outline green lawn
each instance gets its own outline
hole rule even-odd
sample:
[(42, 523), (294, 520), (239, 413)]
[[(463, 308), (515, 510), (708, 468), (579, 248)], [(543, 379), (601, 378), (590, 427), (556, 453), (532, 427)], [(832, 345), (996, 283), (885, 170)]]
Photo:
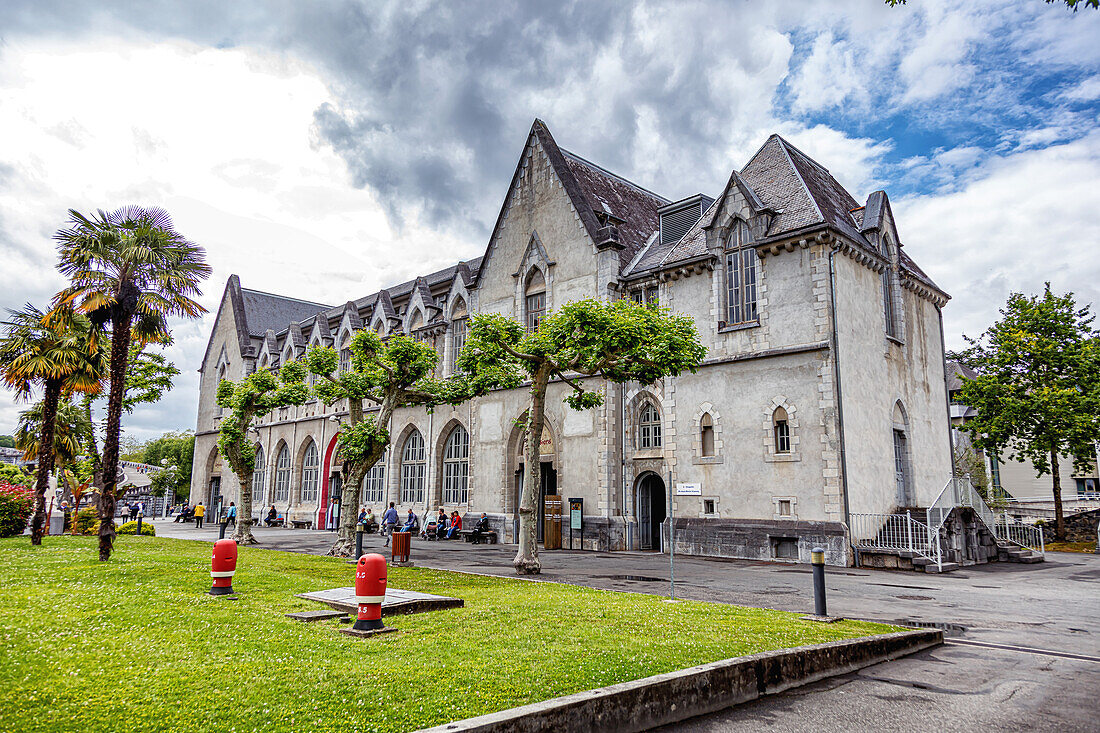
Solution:
[(386, 619), (401, 632), (363, 641), (338, 634), (336, 621), (306, 624), (283, 618), (284, 612), (322, 608), (292, 594), (353, 584), (353, 566), (332, 558), (242, 548), (234, 584), (237, 601), (208, 597), (211, 545), (183, 540), (119, 537), (111, 562), (99, 564), (91, 538), (47, 537), (38, 549), (24, 537), (0, 540), (0, 731), (375, 731), (409, 730), (739, 655), (890, 631), (890, 627), (867, 623), (817, 624), (781, 612), (693, 602), (670, 604), (650, 596), (409, 568), (390, 568), (389, 586), (462, 597), (466, 608)]

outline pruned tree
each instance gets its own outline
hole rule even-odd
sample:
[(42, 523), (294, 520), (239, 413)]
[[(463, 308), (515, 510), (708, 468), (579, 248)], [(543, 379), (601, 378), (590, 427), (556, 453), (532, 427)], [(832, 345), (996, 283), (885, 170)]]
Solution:
[[(390, 442), (389, 422), (394, 410), (403, 407), (423, 406), (429, 409), (441, 403), (458, 404), (470, 396), (468, 383), (460, 376), (441, 381), (433, 378), (439, 354), (429, 345), (405, 336), (392, 336), (384, 341), (372, 331), (360, 330), (352, 339), (349, 347), (351, 354), (350, 369), (338, 371), (339, 357), (334, 348), (315, 346), (306, 354), (306, 362), (311, 372), (321, 378), (315, 386), (315, 393), (328, 405), (347, 399), (348, 413), (346, 422), (342, 422), (337, 440), (338, 458), (342, 463), (343, 485), (341, 495), (341, 512), (337, 539), (328, 554), (347, 557), (353, 552), (356, 512), (349, 508), (356, 506), (359, 487), (363, 477), (383, 455)], [(364, 401), (370, 404), (371, 411), (364, 410)]]
[(1065, 539), (1058, 456), (1073, 456), (1075, 466), (1083, 472), (1092, 468), (1100, 436), (1100, 335), (1092, 326), (1094, 319), (1088, 306), (1078, 307), (1072, 294), (1055, 295), (1047, 284), (1043, 297), (1013, 293), (1000, 311), (1002, 317), (977, 339), (966, 338), (970, 348), (949, 356), (973, 369), (979, 375), (974, 379), (964, 379), (958, 399), (978, 412), (962, 426), (978, 447), (993, 455), (1007, 455), (1021, 462), (1031, 462), (1039, 476), (1051, 474), (1056, 515), (1055, 530), (1057, 540)]
[(519, 509), (520, 519), (519, 548), (513, 564), (519, 574), (538, 574), (541, 570), (536, 539), (537, 506), (540, 468), (538, 451), (545, 420), (545, 404), (548, 385), (556, 379), (571, 388), (564, 401), (571, 409), (582, 410), (600, 406), (604, 398), (598, 384), (585, 383), (586, 377), (621, 383), (634, 381), (646, 384), (687, 371), (695, 371), (705, 354), (692, 319), (652, 305), (640, 305), (626, 298), (608, 303), (587, 299), (568, 304), (543, 319), (534, 332), (528, 332), (514, 319), (494, 313), (472, 316), (466, 344), (459, 358), (459, 367), (470, 375), (470, 388), (478, 395), (493, 389), (519, 387), (525, 380), (530, 382), (524, 454), (525, 475)]
[(216, 401), (218, 405), (231, 411), (229, 415), (223, 417), (219, 425), (219, 450), (234, 472), (240, 484), (238, 519), (232, 538), (239, 544), (257, 544), (251, 528), (252, 509), (252, 487), (256, 456), (253, 442), (247, 434), (253, 429), (253, 420), (277, 408), (303, 404), (309, 396), (309, 387), (304, 383), (305, 369), (301, 362), (291, 361), (280, 368), (278, 376), (270, 370), (264, 369), (245, 376), (240, 382), (235, 383), (230, 380), (222, 380), (217, 387)]

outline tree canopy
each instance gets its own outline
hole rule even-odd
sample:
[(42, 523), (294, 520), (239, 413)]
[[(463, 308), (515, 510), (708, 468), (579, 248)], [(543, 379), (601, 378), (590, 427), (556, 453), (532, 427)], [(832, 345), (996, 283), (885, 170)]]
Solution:
[(1054, 295), (1048, 284), (1042, 296), (1027, 296), (1014, 292), (1000, 312), (1002, 317), (977, 339), (965, 337), (970, 347), (950, 356), (973, 369), (978, 377), (964, 380), (958, 399), (976, 410), (977, 415), (963, 425), (976, 445), (996, 455), (1007, 454), (1019, 461), (1032, 463), (1039, 475), (1051, 474), (1056, 511), (1056, 535), (1064, 538), (1058, 455), (1073, 456), (1078, 470), (1088, 470), (1095, 460), (1096, 446), (1100, 439), (1100, 334), (1094, 329), (1089, 307), (1078, 307), (1072, 293)]
[[(330, 554), (349, 555), (353, 545), (358, 489), (363, 477), (384, 453), (390, 441), (388, 425), (393, 411), (401, 407), (423, 406), (429, 409), (439, 404), (457, 404), (471, 397), (469, 385), (462, 375), (443, 380), (435, 378), (438, 355), (430, 344), (398, 334), (384, 340), (370, 330), (360, 330), (350, 339), (350, 368), (339, 370), (339, 354), (333, 348), (316, 346), (307, 353), (306, 359), (310, 372), (320, 377), (313, 390), (328, 405), (347, 399), (348, 409), (347, 421), (342, 421), (337, 441), (338, 457), (344, 467), (340, 522), (337, 539)], [(363, 410), (364, 400), (372, 407), (368, 413)]]
[(526, 423), (525, 474), (519, 511), (521, 525), (518, 551), (513, 563), (518, 573), (533, 574), (541, 571), (536, 540), (537, 494), (540, 485), (538, 448), (544, 423), (546, 391), (551, 380), (558, 380), (570, 388), (563, 401), (573, 409), (581, 410), (599, 406), (605, 401), (600, 382), (586, 383), (586, 377), (620, 383), (635, 381), (647, 385), (685, 371), (694, 371), (706, 354), (691, 318), (653, 305), (642, 305), (625, 298), (610, 302), (589, 299), (573, 302), (546, 316), (532, 332), (513, 319), (499, 314), (479, 314), (472, 317), (465, 346), (457, 364), (468, 375), (471, 392), (481, 395), (492, 389), (519, 387), (525, 380), (531, 383)]
[(251, 530), (252, 504), (252, 486), (256, 457), (253, 440), (249, 434), (256, 416), (265, 414), (276, 408), (303, 404), (309, 396), (309, 389), (304, 381), (306, 368), (299, 362), (292, 361), (283, 365), (277, 377), (271, 370), (265, 369), (251, 373), (238, 382), (223, 379), (218, 385), (216, 399), (218, 405), (231, 411), (229, 415), (223, 417), (219, 425), (219, 449), (240, 482), (238, 517), (233, 538), (239, 544), (252, 544), (257, 542)]

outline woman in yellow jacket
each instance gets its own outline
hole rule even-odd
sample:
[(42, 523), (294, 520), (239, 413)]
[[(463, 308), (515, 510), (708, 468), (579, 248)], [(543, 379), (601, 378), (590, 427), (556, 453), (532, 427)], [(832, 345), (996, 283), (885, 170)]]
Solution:
[(203, 519), (205, 511), (204, 505), (200, 502), (195, 506), (194, 511), (194, 515), (196, 523), (196, 529), (201, 529), (203, 525)]

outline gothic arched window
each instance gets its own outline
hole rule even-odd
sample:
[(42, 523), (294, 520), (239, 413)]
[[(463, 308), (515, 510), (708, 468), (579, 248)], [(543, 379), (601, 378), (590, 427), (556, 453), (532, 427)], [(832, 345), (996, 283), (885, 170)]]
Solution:
[(638, 449), (646, 449), (662, 447), (661, 420), (660, 415), (655, 406), (650, 402), (646, 402), (639, 414)]
[(301, 502), (315, 502), (317, 498), (319, 479), (319, 461), (316, 443), (311, 440), (304, 455), (301, 482)]
[(404, 442), (401, 461), (401, 494), (400, 501), (404, 504), (425, 502), (425, 482), (426, 470), (425, 447), (423, 436), (418, 430), (414, 430)]
[(443, 502), (449, 504), (462, 504), (468, 502), (469, 464), (469, 435), (463, 426), (458, 425), (451, 432), (446, 442), (443, 463)]

